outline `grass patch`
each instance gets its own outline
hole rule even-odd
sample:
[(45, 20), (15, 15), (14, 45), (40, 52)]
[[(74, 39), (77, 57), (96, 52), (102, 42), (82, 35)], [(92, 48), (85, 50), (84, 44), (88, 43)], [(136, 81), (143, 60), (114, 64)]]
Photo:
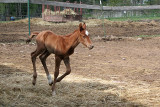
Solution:
[(159, 19), (160, 21), (160, 17), (122, 17), (118, 18), (108, 18), (109, 20), (114, 21), (128, 21), (129, 20), (133, 21), (146, 20), (155, 20)]
[(0, 21), (0, 23), (7, 23), (11, 21), (9, 21)]

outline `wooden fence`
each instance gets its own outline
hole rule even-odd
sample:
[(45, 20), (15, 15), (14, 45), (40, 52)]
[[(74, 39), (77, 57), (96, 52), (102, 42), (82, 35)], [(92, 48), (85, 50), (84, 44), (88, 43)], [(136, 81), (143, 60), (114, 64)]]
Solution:
[[(102, 7), (98, 5), (94, 5), (80, 4), (69, 3), (63, 2), (52, 1), (42, 0), (30, 0), (30, 3), (35, 4), (41, 4), (48, 5), (59, 6), (66, 7), (79, 8), (92, 9), (96, 10), (94, 9), (102, 10), (100, 9), (107, 10), (113, 10), (111, 11), (118, 10), (127, 10), (125, 11), (130, 10), (145, 10), (156, 9), (160, 9), (160, 5), (156, 5), (144, 6), (104, 6)], [(28, 0), (0, 0), (0, 3), (28, 3)]]

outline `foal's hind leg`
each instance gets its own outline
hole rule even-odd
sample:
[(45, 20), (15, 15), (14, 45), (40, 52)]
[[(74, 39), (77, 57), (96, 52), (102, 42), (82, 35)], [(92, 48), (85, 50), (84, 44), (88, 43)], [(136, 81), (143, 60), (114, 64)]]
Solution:
[(41, 49), (35, 49), (37, 50), (31, 53), (31, 58), (33, 66), (34, 73), (33, 74), (33, 79), (32, 84), (35, 85), (36, 83), (37, 74), (36, 70), (36, 66), (35, 61), (36, 63), (36, 57), (44, 51)]
[(45, 51), (41, 54), (39, 58), (40, 58), (42, 64), (46, 73), (46, 74), (48, 81), (49, 85), (52, 85), (53, 83), (53, 81), (50, 74), (49, 73), (48, 69), (46, 65), (46, 59), (50, 54), (47, 50)]

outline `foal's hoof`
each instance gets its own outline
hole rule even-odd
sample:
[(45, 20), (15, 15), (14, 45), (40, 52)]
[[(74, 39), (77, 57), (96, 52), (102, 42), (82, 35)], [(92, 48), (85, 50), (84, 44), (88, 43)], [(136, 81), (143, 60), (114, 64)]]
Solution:
[(52, 96), (55, 96), (56, 94), (56, 92), (54, 90), (52, 93)]
[(60, 82), (60, 80), (58, 79), (56, 79), (56, 82)]
[(32, 83), (35, 87), (36, 82), (36, 81), (37, 80), (33, 79)]
[(53, 81), (48, 84), (51, 86), (52, 86), (53, 82)]
[(33, 77), (32, 84), (35, 85), (36, 83), (36, 79), (37, 78)]
[(35, 87), (36, 82), (32, 82), (32, 83)]

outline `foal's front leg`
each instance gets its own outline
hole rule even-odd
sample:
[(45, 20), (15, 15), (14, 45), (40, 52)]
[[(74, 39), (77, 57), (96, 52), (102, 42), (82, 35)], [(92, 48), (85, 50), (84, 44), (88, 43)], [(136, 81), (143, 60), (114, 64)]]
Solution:
[(53, 95), (57, 94), (55, 92), (55, 86), (57, 78), (59, 74), (59, 70), (61, 61), (63, 59), (59, 58), (61, 57), (55, 56), (55, 68), (54, 79), (52, 87), (52, 95)]
[(55, 81), (59, 82), (66, 76), (70, 74), (71, 70), (70, 64), (70, 60), (68, 56), (67, 58), (64, 58), (63, 60), (66, 67), (66, 72)]

